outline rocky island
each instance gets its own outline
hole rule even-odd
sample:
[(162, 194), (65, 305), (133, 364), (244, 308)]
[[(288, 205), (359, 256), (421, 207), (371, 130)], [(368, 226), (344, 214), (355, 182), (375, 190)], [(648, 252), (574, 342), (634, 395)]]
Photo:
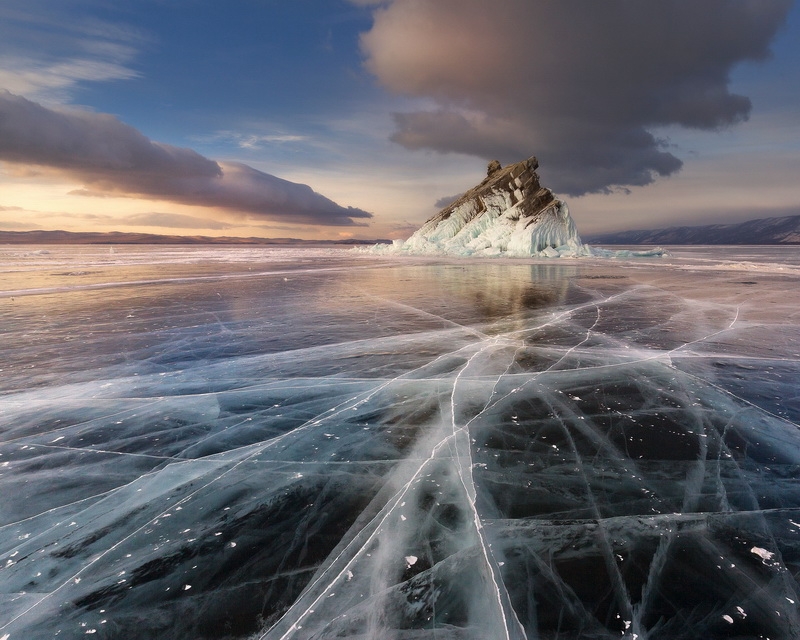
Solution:
[(427, 221), (407, 241), (396, 241), (390, 246), (379, 246), (374, 249), (381, 253), (394, 253), (530, 257), (550, 257), (587, 255), (589, 249), (582, 244), (566, 203), (540, 184), (537, 158), (532, 158), (504, 167), (496, 160), (489, 163), (485, 179)]

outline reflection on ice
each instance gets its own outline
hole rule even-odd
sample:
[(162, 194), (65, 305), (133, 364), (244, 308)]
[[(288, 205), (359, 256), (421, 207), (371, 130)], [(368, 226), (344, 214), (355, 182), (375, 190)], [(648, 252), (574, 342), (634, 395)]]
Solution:
[[(800, 419), (797, 260), (748, 254), (753, 270), (706, 268), (738, 261), (734, 255), (703, 253), (646, 261), (468, 262), (427, 259), (392, 261), (343, 253), (275, 252), (225, 262), (226, 249), (216, 249), (218, 260), (197, 264), (202, 280), (182, 272), (186, 254), (173, 261), (161, 254), (86, 277), (128, 284), (98, 290), (69, 285), (51, 294), (53, 272), (29, 263), (27, 287), (39, 292), (0, 299), (4, 350), (0, 430), (0, 638), (98, 637), (177, 638), (794, 638), (800, 636), (797, 574), (800, 569)], [(54, 249), (30, 260), (59, 260), (76, 273), (92, 258)], [(120, 250), (102, 259), (125, 260)]]

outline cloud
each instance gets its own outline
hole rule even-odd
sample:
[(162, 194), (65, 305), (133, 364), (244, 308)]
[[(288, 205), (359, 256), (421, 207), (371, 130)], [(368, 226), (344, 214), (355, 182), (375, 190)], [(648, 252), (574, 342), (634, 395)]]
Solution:
[(40, 229), (43, 228), (39, 225), (25, 221), (7, 221), (0, 220), (0, 229), (7, 230), (33, 230)]
[[(148, 212), (123, 215), (117, 215), (90, 213), (48, 212), (25, 210), (18, 207), (12, 209), (47, 216), (56, 216), (62, 220), (67, 219), (91, 222), (95, 225), (109, 226), (115, 228), (122, 226), (151, 227), (159, 227), (171, 229), (208, 229), (221, 230), (234, 228), (238, 225), (218, 220), (182, 214), (159, 212)], [(28, 222), (19, 222), (20, 226), (29, 226)], [(0, 207), (1, 213), (4, 207)]]
[(148, 213), (131, 214), (120, 218), (115, 218), (115, 223), (134, 226), (159, 227), (177, 229), (209, 229), (222, 230), (232, 228), (236, 225), (216, 220), (181, 214), (152, 212)]
[(450, 196), (446, 196), (439, 198), (434, 204), (435, 209), (441, 209), (451, 204), (460, 198), (463, 194), (463, 192)]
[(395, 114), (396, 131), (391, 139), (407, 148), (460, 153), (509, 162), (537, 154), (548, 185), (568, 194), (609, 191), (619, 186), (644, 185), (679, 170), (683, 163), (650, 131), (668, 124), (700, 129), (718, 129), (748, 118), (751, 108), (750, 99), (728, 91), (731, 68), (742, 61), (767, 59), (770, 41), (784, 21), (793, 0), (662, 0), (655, 2), (560, 0), (505, 0), (499, 4), (476, 0), (394, 0), (374, 10), (374, 25), (361, 39), (367, 67), (392, 92), (434, 100), (435, 109)]
[(79, 84), (89, 82), (104, 82), (137, 78), (140, 74), (130, 66), (140, 49), (148, 44), (149, 38), (139, 30), (126, 25), (87, 16), (79, 20), (73, 19), (81, 3), (70, 0), (62, 0), (56, 3), (46, 0), (5, 0), (0, 7), (0, 87), (13, 92), (51, 103), (66, 102)]
[(64, 99), (67, 91), (80, 81), (106, 81), (138, 78), (138, 73), (119, 63), (100, 60), (76, 58), (43, 64), (26, 59), (9, 56), (0, 56), (0, 87), (19, 94), (35, 95), (52, 100)]
[(222, 208), (248, 218), (290, 221), (298, 224), (365, 226), (356, 220), (372, 217), (370, 213), (353, 207), (343, 207), (314, 191), (307, 185), (290, 182), (239, 163), (214, 162), (192, 150), (154, 142), (132, 127), (109, 115), (77, 110), (51, 109), (0, 89), (0, 160), (19, 165), (33, 165), (58, 170), (84, 183), (83, 195), (120, 195), (162, 200), (191, 205)]
[(268, 134), (248, 133), (243, 133), (231, 131), (222, 131), (201, 141), (221, 141), (232, 142), (242, 149), (258, 149), (268, 145), (289, 144), (300, 143), (308, 141), (309, 136), (283, 133)]
[(396, 224), (388, 226), (388, 232), (387, 234), (390, 239), (406, 239), (408, 238), (419, 229), (420, 224), (409, 223), (404, 224)]

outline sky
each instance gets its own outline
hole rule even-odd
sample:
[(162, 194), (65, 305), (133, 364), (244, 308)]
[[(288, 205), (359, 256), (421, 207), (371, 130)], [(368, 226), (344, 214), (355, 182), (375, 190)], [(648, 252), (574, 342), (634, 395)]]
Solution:
[(0, 230), (126, 231), (171, 234), (347, 239), (405, 238), (451, 199), (481, 181), (489, 159), (508, 164), (536, 155), (542, 183), (567, 201), (581, 234), (693, 224), (726, 223), (800, 212), (800, 7), (792, 0), (291, 0), (128, 0), (4, 0), (0, 5)]

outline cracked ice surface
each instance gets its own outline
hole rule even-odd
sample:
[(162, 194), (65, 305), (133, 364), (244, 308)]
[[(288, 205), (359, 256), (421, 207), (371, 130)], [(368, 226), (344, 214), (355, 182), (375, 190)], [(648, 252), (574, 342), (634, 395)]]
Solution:
[(800, 569), (800, 365), (800, 260), (795, 249), (693, 249), (655, 260), (496, 261), (380, 258), (330, 250), (128, 247), (111, 254), (96, 247), (4, 248), (0, 316), (0, 638), (336, 638), (800, 638), (797, 574)]

